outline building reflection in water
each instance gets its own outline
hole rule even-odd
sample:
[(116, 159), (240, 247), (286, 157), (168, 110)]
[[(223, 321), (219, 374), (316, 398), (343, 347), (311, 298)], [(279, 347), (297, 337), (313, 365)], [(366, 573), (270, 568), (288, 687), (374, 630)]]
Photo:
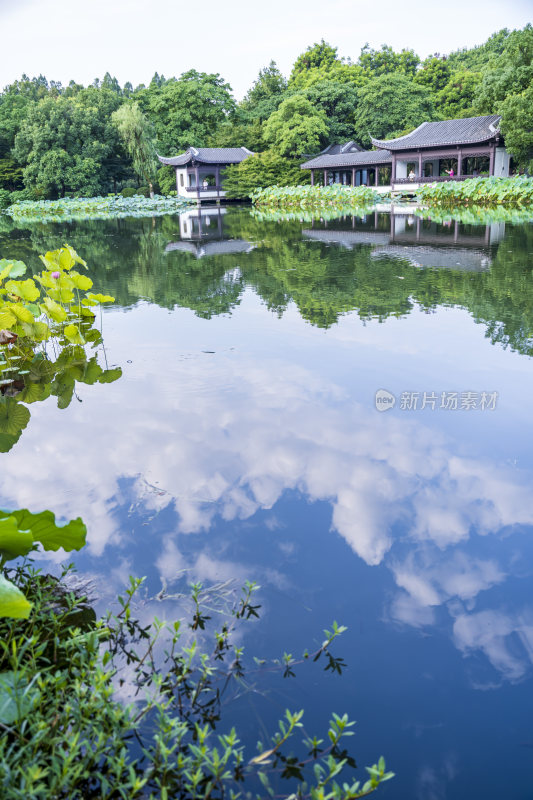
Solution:
[(466, 225), (457, 221), (434, 222), (414, 215), (412, 207), (393, 207), (385, 212), (378, 210), (363, 216), (343, 217), (330, 221), (314, 221), (310, 228), (303, 231), (305, 237), (350, 249), (359, 245), (373, 245), (372, 258), (396, 258), (421, 268), (442, 268), (466, 271), (483, 271), (489, 269), (498, 246), (505, 234), (505, 223), (500, 222), (479, 226)]
[(253, 245), (245, 239), (229, 237), (223, 228), (227, 209), (222, 207), (203, 207), (199, 206), (179, 215), (180, 231), (180, 240), (167, 244), (165, 252), (179, 251), (191, 253), (198, 259), (207, 256), (247, 253), (254, 249)]

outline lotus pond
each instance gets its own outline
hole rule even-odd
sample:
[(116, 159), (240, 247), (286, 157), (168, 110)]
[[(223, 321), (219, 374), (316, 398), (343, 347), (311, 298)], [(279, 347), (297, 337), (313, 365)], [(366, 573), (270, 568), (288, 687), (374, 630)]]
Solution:
[[(323, 731), (332, 710), (358, 721), (351, 748), (362, 766), (383, 753), (395, 775), (375, 796), (429, 800), (530, 800), (533, 796), (533, 473), (531, 401), (533, 386), (533, 224), (526, 214), (427, 213), (405, 207), (337, 217), (259, 212), (233, 207), (150, 217), (35, 223), (0, 217), (0, 256), (26, 263), (35, 274), (43, 268), (38, 256), (68, 242), (89, 265), (94, 286), (116, 299), (99, 310), (94, 356), (61, 364), (48, 378), (52, 388), (35, 398), (21, 384), (2, 401), (28, 409), (23, 429), (2, 439), (0, 509), (52, 510), (60, 520), (84, 519), (88, 544), (77, 553), (40, 553), (41, 565), (56, 575), (65, 559), (75, 562), (80, 579), (93, 581), (96, 610), (103, 611), (128, 583), (128, 575), (147, 577), (136, 611), (142, 622), (175, 617), (185, 585), (194, 581), (226, 587), (256, 580), (262, 618), (243, 633), (244, 653), (267, 658), (321, 647), (321, 632), (335, 620), (348, 628), (337, 647), (348, 665), (341, 676), (304, 669), (287, 683), (276, 673), (245, 684), (227, 713), (252, 751), (287, 708), (306, 708), (306, 728)], [(130, 697), (127, 671), (120, 696)]]

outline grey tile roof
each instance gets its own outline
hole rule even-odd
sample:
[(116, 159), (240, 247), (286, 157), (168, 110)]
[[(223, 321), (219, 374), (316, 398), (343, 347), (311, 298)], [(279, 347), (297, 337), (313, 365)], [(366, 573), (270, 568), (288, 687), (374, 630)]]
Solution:
[(414, 266), (420, 268), (448, 269), (462, 271), (484, 271), (490, 268), (491, 260), (490, 253), (480, 250), (454, 247), (422, 246), (396, 246), (392, 245), (376, 249), (371, 254), (372, 259), (391, 258), (409, 262)]
[(239, 163), (254, 154), (245, 147), (231, 148), (199, 148), (189, 147), (186, 152), (174, 157), (168, 158), (158, 155), (159, 161), (165, 165), (178, 166), (183, 166), (191, 162), (193, 159), (200, 163), (213, 164), (228, 164)]
[(375, 151), (361, 151), (341, 153), (332, 155), (326, 154), (318, 156), (302, 164), (300, 168), (305, 169), (317, 168), (334, 169), (341, 167), (351, 168), (352, 167), (363, 167), (367, 165), (382, 164), (391, 163), (392, 158), (391, 153), (387, 150), (377, 150)]
[(384, 245), (388, 245), (391, 234), (373, 231), (358, 231), (323, 229), (304, 229), (303, 234), (306, 238), (322, 242), (328, 244), (338, 244), (348, 249), (352, 249), (354, 246), (362, 244)]
[(390, 140), (380, 140), (372, 138), (373, 145), (380, 148), (385, 148), (391, 151), (448, 145), (465, 144), (472, 144), (489, 140), (498, 134), (497, 126), (501, 118), (500, 115), (490, 115), (477, 117), (449, 120), (438, 122), (425, 122), (409, 134)]
[(328, 145), (325, 149), (320, 152), (319, 155), (336, 155), (341, 153), (362, 151), (363, 150), (355, 141), (351, 140), (343, 144), (336, 143)]

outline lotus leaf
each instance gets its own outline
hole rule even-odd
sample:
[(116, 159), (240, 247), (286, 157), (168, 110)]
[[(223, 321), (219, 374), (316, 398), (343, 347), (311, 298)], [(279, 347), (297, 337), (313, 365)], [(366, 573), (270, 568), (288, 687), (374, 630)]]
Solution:
[(52, 319), (56, 322), (60, 323), (64, 321), (67, 317), (67, 313), (63, 306), (54, 301), (50, 297), (46, 297), (41, 307), (44, 313), (48, 315)]
[(122, 375), (122, 369), (120, 368), (111, 369), (105, 370), (98, 380), (98, 382), (103, 384), (106, 383), (110, 383), (115, 381), (119, 379)]
[(51, 511), (47, 510), (37, 513), (33, 513), (26, 509), (11, 511), (0, 511), (0, 520), (7, 517), (15, 519), (19, 529), (30, 531), (33, 541), (41, 543), (44, 549), (56, 551), (61, 548), (67, 551), (79, 550), (85, 545), (87, 529), (85, 525), (79, 517), (64, 525), (56, 525), (55, 516)]
[(33, 279), (29, 278), (24, 281), (9, 280), (5, 285), (6, 291), (26, 301), (31, 302), (35, 301), (40, 296), (40, 292)]
[(16, 619), (28, 619), (32, 605), (26, 598), (22, 592), (10, 581), (0, 574), (0, 617), (8, 617)]
[(16, 317), (9, 311), (4, 308), (4, 310), (0, 311), (0, 328), (5, 329), (10, 328), (16, 324)]
[(82, 291), (88, 291), (93, 285), (93, 281), (89, 277), (81, 275), (76, 272), (71, 272), (70, 275), (74, 285), (77, 288)]
[(90, 293), (86, 296), (89, 300), (93, 300), (100, 304), (105, 303), (112, 302), (116, 301), (114, 297), (107, 295)]
[(34, 318), (30, 310), (26, 308), (26, 307), (19, 303), (13, 303), (9, 308), (12, 313), (22, 322), (31, 323), (33, 322)]
[(12, 278), (17, 278), (25, 274), (27, 268), (24, 262), (5, 259), (0, 259), (0, 282), (4, 280), (8, 275)]
[(30, 413), (28, 409), (12, 398), (5, 398), (0, 398), (0, 433), (5, 433), (11, 436), (17, 436), (27, 425), (30, 418)]
[(63, 332), (65, 336), (71, 344), (75, 344), (84, 345), (85, 341), (77, 325), (70, 324), (65, 327)]
[(0, 518), (0, 556), (5, 560), (10, 560), (18, 557), (27, 555), (33, 547), (33, 539), (30, 531), (20, 530), (17, 521), (12, 515), (8, 517)]

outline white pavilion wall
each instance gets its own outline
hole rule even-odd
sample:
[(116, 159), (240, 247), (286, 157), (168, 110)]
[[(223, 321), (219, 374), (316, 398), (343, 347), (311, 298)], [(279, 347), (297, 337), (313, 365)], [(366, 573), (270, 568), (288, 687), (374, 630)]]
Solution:
[(509, 165), (510, 157), (505, 148), (503, 147), (498, 147), (495, 149), (494, 170), (494, 176), (499, 177), (509, 177)]

